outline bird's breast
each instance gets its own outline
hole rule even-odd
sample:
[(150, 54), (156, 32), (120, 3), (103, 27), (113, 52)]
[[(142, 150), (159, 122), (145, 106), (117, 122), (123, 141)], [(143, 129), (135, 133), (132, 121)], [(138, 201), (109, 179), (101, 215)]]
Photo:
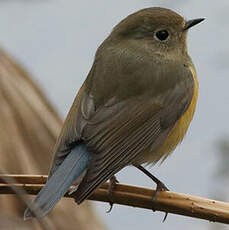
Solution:
[(191, 121), (192, 121), (196, 106), (198, 95), (198, 81), (196, 73), (194, 68), (193, 67), (189, 67), (192, 73), (194, 81), (194, 91), (192, 100), (188, 108), (185, 112), (175, 124), (174, 126), (169, 133), (167, 137), (163, 143), (157, 150), (153, 152), (147, 151), (145, 153), (144, 160), (145, 161), (141, 163), (146, 163), (153, 164), (157, 162), (161, 159), (164, 160), (176, 147), (183, 139), (186, 133)]

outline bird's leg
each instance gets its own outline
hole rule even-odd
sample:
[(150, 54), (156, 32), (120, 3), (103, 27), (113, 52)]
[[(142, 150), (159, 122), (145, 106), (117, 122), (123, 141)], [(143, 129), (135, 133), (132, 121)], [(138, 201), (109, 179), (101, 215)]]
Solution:
[(110, 206), (109, 211), (108, 209), (107, 213), (111, 212), (112, 208), (113, 208), (112, 195), (113, 190), (116, 184), (119, 183), (119, 182), (115, 176), (112, 176), (109, 180), (108, 195), (108, 196), (110, 200), (109, 202)]
[[(163, 182), (161, 182), (158, 178), (153, 175), (143, 167), (140, 165), (135, 166), (137, 165), (134, 166), (137, 168), (150, 178), (157, 184), (156, 191), (154, 195), (152, 200), (155, 201), (157, 200), (158, 194), (162, 191), (169, 191), (169, 189), (165, 186)], [(166, 219), (168, 214), (166, 211), (165, 216), (163, 220), (163, 223)]]
[(158, 197), (159, 192), (164, 191), (169, 191), (169, 189), (165, 186), (163, 182), (162, 182), (148, 171), (143, 167), (140, 165), (136, 166), (135, 167), (137, 168), (150, 178), (157, 184), (157, 186), (155, 194), (153, 198), (153, 200), (157, 200), (157, 195)]

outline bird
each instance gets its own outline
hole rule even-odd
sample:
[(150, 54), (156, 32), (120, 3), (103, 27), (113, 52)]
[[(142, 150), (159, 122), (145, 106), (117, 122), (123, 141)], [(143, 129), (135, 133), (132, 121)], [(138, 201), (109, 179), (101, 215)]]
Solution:
[(167, 190), (166, 186), (141, 165), (153, 165), (160, 161), (163, 162), (174, 150), (184, 137), (192, 119), (195, 111), (198, 95), (198, 81), (195, 68), (187, 49), (187, 31), (205, 19), (201, 18), (187, 20), (172, 10), (158, 7), (151, 7), (143, 9), (131, 14), (116, 25), (108, 36), (97, 49), (92, 67), (85, 81), (79, 91), (68, 114), (53, 151), (54, 155), (47, 183), (24, 213), (24, 218), (28, 219), (36, 216), (31, 207), (36, 207), (40, 217), (47, 215), (75, 181), (80, 181), (73, 194), (76, 203), (80, 204), (91, 195), (94, 190), (105, 182), (110, 179), (112, 187), (116, 181), (115, 174), (127, 166), (135, 166), (156, 182), (158, 191)]

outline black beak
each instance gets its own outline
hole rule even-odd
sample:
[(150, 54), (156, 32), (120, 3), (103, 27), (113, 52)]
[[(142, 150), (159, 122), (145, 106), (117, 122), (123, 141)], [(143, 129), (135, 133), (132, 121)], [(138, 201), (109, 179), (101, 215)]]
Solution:
[(197, 18), (199, 19), (195, 19), (186, 21), (185, 25), (183, 29), (184, 30), (186, 30), (198, 24), (204, 20), (206, 19), (204, 18)]

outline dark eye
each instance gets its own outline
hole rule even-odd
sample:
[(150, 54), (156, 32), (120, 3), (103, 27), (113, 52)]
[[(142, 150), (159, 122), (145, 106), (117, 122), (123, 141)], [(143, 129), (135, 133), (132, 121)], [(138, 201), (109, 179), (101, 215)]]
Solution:
[(157, 39), (160, 39), (158, 40), (162, 41), (166, 40), (169, 36), (169, 34), (167, 30), (160, 30), (158, 31), (157, 31), (155, 35)]

